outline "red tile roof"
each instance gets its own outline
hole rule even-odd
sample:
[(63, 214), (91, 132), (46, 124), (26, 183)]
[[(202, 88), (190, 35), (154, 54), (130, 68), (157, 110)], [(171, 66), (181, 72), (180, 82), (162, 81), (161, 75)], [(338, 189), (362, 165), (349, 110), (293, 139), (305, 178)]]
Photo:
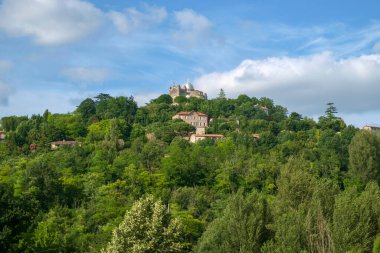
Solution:
[(179, 112), (178, 115), (189, 115), (191, 113), (189, 112)]
[(222, 134), (194, 134), (195, 137), (224, 137), (224, 135)]
[(192, 115), (204, 116), (208, 116), (209, 115), (199, 112), (189, 112), (183, 111), (181, 112), (180, 112), (176, 115), (187, 115), (185, 116)]

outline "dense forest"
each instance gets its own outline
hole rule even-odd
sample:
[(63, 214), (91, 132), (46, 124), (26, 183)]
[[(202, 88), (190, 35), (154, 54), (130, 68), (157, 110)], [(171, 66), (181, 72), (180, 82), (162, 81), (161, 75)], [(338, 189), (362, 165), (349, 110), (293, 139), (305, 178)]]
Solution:
[[(267, 98), (258, 98), (241, 95), (235, 99), (227, 99), (222, 91), (218, 98), (207, 100), (179, 97), (173, 102), (169, 95), (162, 95), (139, 108), (132, 97), (115, 97), (105, 94), (83, 100), (71, 114), (53, 114), (47, 110), (42, 115), (22, 116), (9, 116), (1, 118), (1, 127), (6, 133), (6, 139), (0, 142), (0, 252), (195, 252), (199, 253), (242, 252), (380, 252), (380, 138), (376, 134), (349, 126), (340, 118), (333, 103), (329, 103), (317, 121), (286, 109)], [(193, 144), (184, 138), (194, 131), (194, 127), (178, 119), (172, 121), (172, 116), (181, 111), (196, 111), (208, 114), (211, 119), (207, 133), (225, 134), (225, 138), (214, 140), (207, 139)], [(63, 145), (53, 150), (50, 143), (63, 140), (77, 141), (75, 145)]]

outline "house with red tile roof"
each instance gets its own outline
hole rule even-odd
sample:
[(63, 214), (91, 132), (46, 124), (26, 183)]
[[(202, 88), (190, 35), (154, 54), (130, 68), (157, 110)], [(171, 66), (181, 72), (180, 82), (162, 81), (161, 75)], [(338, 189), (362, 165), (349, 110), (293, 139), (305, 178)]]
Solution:
[(205, 132), (205, 127), (206, 129), (209, 125), (209, 117), (208, 115), (204, 113), (191, 111), (192, 112), (187, 112), (183, 111), (178, 113), (171, 118), (174, 119), (180, 119), (184, 121), (189, 124), (193, 125), (196, 129), (196, 133), (199, 134), (204, 134)]

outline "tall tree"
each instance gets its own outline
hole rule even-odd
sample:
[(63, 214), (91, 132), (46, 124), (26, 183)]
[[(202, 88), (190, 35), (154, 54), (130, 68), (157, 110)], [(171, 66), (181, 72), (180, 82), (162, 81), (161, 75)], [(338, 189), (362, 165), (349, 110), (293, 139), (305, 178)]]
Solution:
[(325, 112), (325, 115), (329, 118), (335, 118), (335, 114), (339, 113), (338, 112), (337, 109), (334, 104), (333, 102), (328, 102), (327, 104), (327, 108)]
[(172, 220), (165, 206), (159, 201), (155, 202), (152, 196), (148, 196), (135, 202), (131, 209), (127, 211), (123, 220), (117, 228), (113, 232), (112, 240), (105, 249), (101, 251), (104, 253), (122, 253), (126, 252), (135, 253), (167, 253), (184, 252), (185, 245), (181, 240), (181, 223), (176, 219)]
[(351, 176), (363, 183), (367, 183), (371, 180), (376, 180), (380, 183), (380, 141), (378, 136), (370, 132), (366, 131), (359, 131), (353, 138), (349, 146), (349, 172)]
[(208, 253), (231, 252), (247, 253), (252, 252), (260, 252), (261, 246), (267, 238), (266, 219), (268, 219), (267, 206), (265, 199), (257, 193), (254, 192), (246, 197), (240, 192), (230, 198), (229, 203), (223, 213), (223, 215), (215, 220), (210, 224), (200, 240), (195, 251), (199, 253), (208, 252)]
[(225, 91), (222, 89), (220, 89), (220, 91), (218, 95), (218, 99), (225, 99), (226, 97)]
[(96, 110), (95, 103), (91, 98), (88, 98), (83, 101), (82, 101), (80, 105), (78, 106), (76, 111), (80, 114), (83, 120), (87, 123), (90, 118), (96, 114)]
[(352, 252), (369, 252), (373, 247), (373, 243), (376, 236), (380, 231), (379, 223), (380, 211), (380, 192), (379, 187), (376, 183), (370, 182), (362, 193), (359, 193), (356, 188), (350, 188), (339, 195), (336, 199), (334, 211), (333, 230), (333, 235), (335, 247), (335, 252), (339, 253), (347, 252), (351, 250), (357, 250)]

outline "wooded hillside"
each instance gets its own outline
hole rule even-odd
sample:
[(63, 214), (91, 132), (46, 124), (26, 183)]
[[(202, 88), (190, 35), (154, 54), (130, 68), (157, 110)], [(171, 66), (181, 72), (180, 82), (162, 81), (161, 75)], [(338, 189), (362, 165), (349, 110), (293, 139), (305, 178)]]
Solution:
[[(219, 98), (208, 100), (181, 98), (173, 105), (170, 95), (162, 95), (139, 109), (133, 97), (113, 97), (107, 94), (100, 94), (96, 97), (83, 100), (74, 112), (67, 114), (53, 114), (46, 110), (42, 115), (2, 117), (1, 124), (7, 138), (0, 143), (0, 252), (226, 252), (380, 252), (380, 138), (375, 134), (349, 126), (339, 117), (333, 104), (328, 104), (325, 113), (316, 121), (277, 105), (269, 98), (258, 98), (241, 95), (235, 99)], [(191, 144), (184, 137), (195, 131), (194, 127), (178, 119), (172, 121), (172, 116), (181, 111), (195, 111), (208, 114), (212, 119), (206, 133), (223, 134), (225, 138), (217, 140), (206, 140)], [(72, 145), (62, 145), (52, 151), (51, 142), (63, 140), (76, 142)]]

